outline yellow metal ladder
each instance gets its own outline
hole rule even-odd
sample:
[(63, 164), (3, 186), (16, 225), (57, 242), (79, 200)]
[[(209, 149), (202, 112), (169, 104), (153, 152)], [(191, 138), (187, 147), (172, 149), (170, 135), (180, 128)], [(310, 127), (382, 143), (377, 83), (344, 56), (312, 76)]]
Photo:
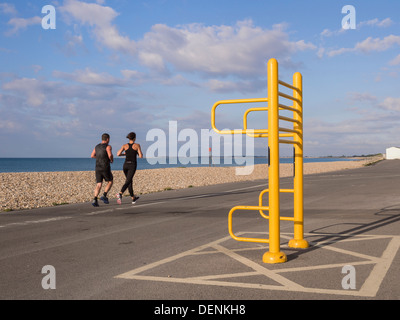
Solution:
[[(302, 75), (297, 71), (293, 76), (293, 85), (279, 80), (278, 73), (278, 63), (276, 59), (269, 59), (268, 64), (268, 98), (228, 100), (217, 101), (212, 108), (211, 115), (211, 122), (213, 130), (220, 134), (246, 134), (252, 137), (267, 137), (269, 154), (268, 188), (259, 193), (259, 206), (236, 206), (230, 210), (228, 218), (229, 232), (233, 239), (246, 242), (269, 243), (269, 251), (263, 255), (263, 263), (281, 263), (287, 261), (287, 257), (280, 249), (280, 220), (294, 221), (294, 237), (289, 242), (289, 247), (296, 248), (308, 248), (308, 243), (304, 238), (303, 193), (303, 105)], [(237, 210), (254, 210), (259, 212), (262, 217), (269, 220), (269, 239), (239, 237), (234, 234), (233, 230), (232, 215)], [(215, 127), (215, 113), (217, 107), (224, 104), (253, 103), (259, 103), (267, 101), (268, 107), (249, 108), (243, 115), (243, 130), (220, 130)], [(294, 145), (294, 189), (280, 189), (279, 160), (279, 147), (280, 143)], [(268, 129), (247, 129), (247, 117), (249, 113), (256, 111), (268, 111)], [(280, 193), (294, 193), (294, 217), (280, 217)], [(292, 96), (279, 91), (279, 84), (294, 91)], [(293, 105), (289, 106), (279, 103), (279, 97), (291, 100)], [(293, 112), (293, 117), (279, 116), (279, 110)], [(269, 205), (264, 207), (262, 199), (265, 193), (269, 193)], [(280, 127), (280, 120), (291, 124), (293, 128)], [(269, 211), (269, 215), (265, 215), (264, 211)]]

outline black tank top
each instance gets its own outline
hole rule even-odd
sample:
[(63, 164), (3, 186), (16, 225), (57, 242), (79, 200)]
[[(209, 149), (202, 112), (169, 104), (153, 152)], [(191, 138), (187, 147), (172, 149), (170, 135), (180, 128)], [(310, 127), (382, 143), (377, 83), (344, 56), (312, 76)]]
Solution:
[(108, 145), (108, 144), (99, 143), (95, 148), (96, 156), (96, 169), (99, 170), (103, 170), (108, 169), (109, 166), (110, 168), (110, 160), (107, 153), (106, 149)]
[(130, 163), (135, 163), (137, 162), (137, 158), (138, 152), (132, 148), (133, 144), (128, 144), (129, 147), (128, 148), (125, 152), (126, 156), (125, 162)]

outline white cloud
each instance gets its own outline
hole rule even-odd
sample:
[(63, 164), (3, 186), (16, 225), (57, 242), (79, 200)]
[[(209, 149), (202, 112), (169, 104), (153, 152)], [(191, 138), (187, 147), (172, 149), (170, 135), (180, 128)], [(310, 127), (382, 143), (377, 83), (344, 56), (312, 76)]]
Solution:
[(305, 148), (307, 153), (326, 154), (346, 154), (351, 155), (384, 152), (387, 145), (397, 145), (396, 140), (400, 134), (400, 129), (398, 124), (400, 120), (400, 97), (387, 97), (383, 99), (379, 99), (370, 93), (362, 93), (352, 92), (348, 94), (349, 100), (358, 102), (363, 106), (360, 108), (352, 108), (351, 111), (356, 112), (355, 116), (348, 114), (345, 119), (337, 121), (319, 118), (309, 118), (305, 120), (304, 129), (305, 135), (320, 144), (315, 146), (306, 139)]
[(0, 129), (6, 129), (10, 131), (12, 131), (19, 128), (20, 127), (18, 123), (13, 121), (8, 120), (4, 120), (0, 119)]
[(16, 15), (17, 13), (17, 11), (14, 5), (15, 4), (5, 3), (0, 3), (0, 13), (2, 13), (10, 15)]
[(400, 45), (400, 36), (394, 35), (390, 35), (383, 38), (383, 39), (379, 38), (375, 38), (369, 37), (363, 41), (359, 42), (352, 48), (342, 48), (328, 51), (327, 54), (330, 57), (336, 56), (344, 53), (351, 52), (358, 52), (369, 53), (375, 51), (380, 52), (385, 51), (391, 48), (396, 45)]
[(398, 65), (400, 65), (400, 53), (399, 55), (394, 58), (394, 59), (389, 62), (389, 65), (393, 66)]
[(356, 44), (357, 45), (353, 48), (356, 50), (363, 51), (361, 52), (367, 53), (373, 51), (383, 51), (387, 50), (396, 44), (400, 46), (400, 36), (392, 35), (390, 35), (382, 39), (369, 37), (365, 40)]
[(76, 54), (78, 48), (86, 49), (83, 38), (82, 34), (77, 34), (79, 33), (73, 34), (72, 32), (68, 31), (65, 34), (65, 40), (63, 45), (58, 45), (64, 53), (65, 52), (67, 55)]
[(400, 98), (388, 97), (378, 106), (386, 110), (396, 111), (400, 111)]
[(68, 17), (78, 21), (79, 23), (93, 27), (93, 32), (98, 42), (110, 49), (123, 52), (129, 54), (133, 54), (135, 51), (135, 41), (128, 39), (130, 37), (121, 35), (113, 21), (119, 14), (113, 9), (111, 7), (103, 6), (104, 1), (96, 1), (99, 3), (90, 3), (74, 0), (66, 0), (63, 6), (58, 9)]
[(341, 49), (331, 50), (327, 51), (327, 56), (332, 57), (343, 54), (347, 52), (351, 52), (356, 51), (352, 48), (339, 48)]
[(285, 24), (274, 25), (272, 29), (265, 29), (255, 26), (251, 20), (239, 21), (233, 26), (206, 26), (202, 24), (192, 24), (170, 27), (164, 24), (156, 24), (138, 41), (133, 41), (127, 36), (121, 35), (113, 21), (120, 15), (112, 8), (101, 4), (105, 1), (97, 1), (97, 3), (88, 3), (76, 0), (65, 0), (64, 5), (59, 9), (64, 15), (66, 20), (70, 19), (71, 23), (78, 21), (81, 25), (86, 25), (92, 28), (96, 41), (100, 44), (110, 49), (137, 57), (141, 64), (163, 74), (170, 74), (170, 71), (196, 72), (204, 74), (217, 76), (234, 75), (245, 76), (265, 73), (266, 63), (269, 57), (275, 57), (290, 63), (291, 56), (296, 52), (308, 50), (317, 50), (316, 46), (303, 40), (291, 41)]
[(125, 79), (139, 79), (144, 77), (145, 75), (143, 73), (136, 70), (135, 70), (123, 69), (125, 70), (121, 70), (121, 73)]
[(206, 86), (209, 90), (222, 93), (229, 92), (240, 92), (245, 93), (252, 92), (256, 92), (266, 87), (265, 79), (263, 80), (257, 80), (251, 81), (249, 80), (233, 82), (235, 81), (223, 81), (216, 79), (212, 79), (207, 82)]
[(77, 70), (72, 73), (67, 73), (59, 71), (54, 71), (52, 76), (59, 78), (73, 81), (78, 82), (83, 84), (99, 86), (119, 86), (124, 85), (124, 81), (113, 76), (107, 73), (97, 73), (93, 71), (89, 68), (85, 68), (84, 70)]
[(320, 34), (321, 37), (328, 37), (337, 36), (342, 34), (346, 32), (348, 29), (341, 28), (335, 31), (332, 31), (328, 29), (324, 29)]
[(189, 72), (197, 72), (210, 75), (222, 75), (232, 74), (242, 76), (264, 74), (268, 57), (275, 57), (289, 60), (291, 55), (299, 51), (317, 49), (314, 45), (301, 40), (296, 42), (290, 41), (289, 36), (285, 31), (285, 25), (276, 25), (270, 30), (255, 26), (251, 20), (237, 22), (235, 26), (206, 26), (202, 24), (192, 24), (176, 27), (172, 27), (162, 24), (154, 25), (150, 32), (146, 33), (143, 39), (138, 42), (139, 58), (144, 65), (160, 71), (166, 71), (169, 65), (180, 71)]
[(349, 91), (348, 96), (351, 101), (362, 102), (368, 102), (372, 103), (377, 101), (377, 97), (369, 93), (350, 92)]
[(36, 17), (28, 18), (13, 18), (8, 21), (8, 25), (9, 25), (13, 28), (4, 33), (8, 36), (16, 34), (18, 31), (23, 30), (32, 25), (40, 25), (42, 20), (42, 18), (35, 16)]
[(17, 93), (26, 97), (28, 104), (32, 106), (37, 107), (43, 104), (46, 98), (46, 93), (45, 95), (46, 88), (50, 88), (52, 86), (49, 82), (44, 86), (41, 82), (36, 79), (23, 78), (17, 79), (7, 83), (3, 84), (3, 89), (13, 91)]
[[(356, 29), (362, 28), (362, 27), (366, 26), (370, 26), (375, 27), (373, 26), (382, 27), (380, 28), (388, 27), (394, 24), (394, 22), (389, 18), (385, 18), (387, 19), (380, 20), (377, 18), (361, 22), (357, 25)], [(324, 29), (320, 34), (321, 38), (326, 37), (338, 36), (348, 31), (348, 29), (340, 28), (340, 29), (333, 31), (329, 29)]]
[(357, 27), (369, 26), (373, 26), (382, 27), (380, 28), (388, 27), (394, 24), (394, 22), (389, 18), (384, 19), (380, 21), (378, 18), (377, 18), (366, 21), (360, 22)]

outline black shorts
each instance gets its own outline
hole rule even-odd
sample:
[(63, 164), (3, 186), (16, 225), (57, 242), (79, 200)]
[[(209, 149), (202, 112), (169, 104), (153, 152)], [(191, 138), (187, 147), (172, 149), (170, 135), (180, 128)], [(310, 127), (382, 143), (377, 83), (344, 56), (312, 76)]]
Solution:
[(95, 170), (96, 180), (97, 183), (103, 183), (103, 178), (106, 182), (113, 181), (113, 176), (111, 170), (111, 168), (107, 168), (109, 169), (97, 169)]

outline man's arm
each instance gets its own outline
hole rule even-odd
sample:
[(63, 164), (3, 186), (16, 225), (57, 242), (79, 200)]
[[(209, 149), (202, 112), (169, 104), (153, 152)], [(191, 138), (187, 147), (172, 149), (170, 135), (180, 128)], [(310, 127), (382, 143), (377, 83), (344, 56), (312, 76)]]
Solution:
[(91, 158), (96, 158), (96, 153), (94, 148), (91, 154)]
[(112, 148), (109, 144), (109, 146), (107, 146), (106, 150), (111, 163), (113, 163), (113, 159)]

